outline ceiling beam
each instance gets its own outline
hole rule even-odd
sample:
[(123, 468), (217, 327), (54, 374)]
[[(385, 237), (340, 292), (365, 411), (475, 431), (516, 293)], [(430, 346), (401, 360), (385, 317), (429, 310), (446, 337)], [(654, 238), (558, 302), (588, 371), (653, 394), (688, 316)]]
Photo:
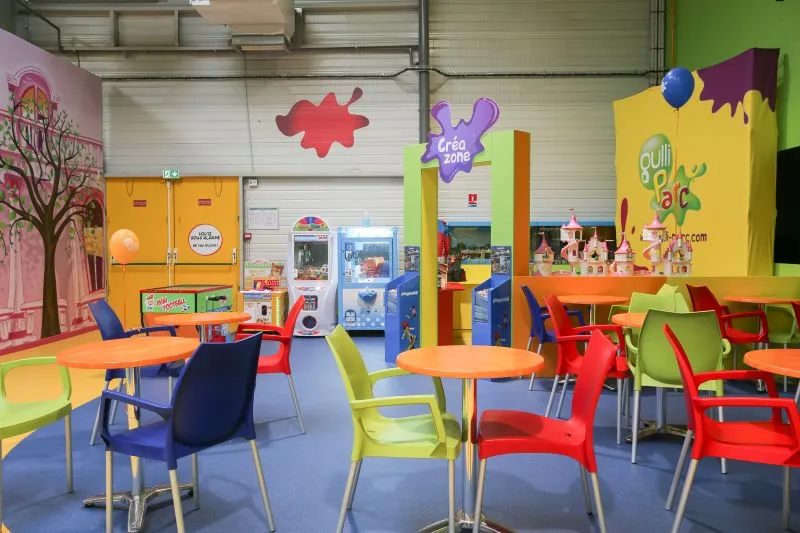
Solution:
[[(113, 11), (118, 13), (135, 12), (143, 13), (162, 12), (189, 12), (196, 13), (196, 8), (187, 4), (163, 3), (135, 3), (131, 4), (117, 3), (74, 3), (70, 2), (60, 3), (30, 1), (28, 5), (39, 12), (48, 13), (102, 13)], [(323, 11), (390, 10), (394, 11), (407, 10), (417, 10), (418, 0), (295, 0), (294, 7), (308, 12)]]

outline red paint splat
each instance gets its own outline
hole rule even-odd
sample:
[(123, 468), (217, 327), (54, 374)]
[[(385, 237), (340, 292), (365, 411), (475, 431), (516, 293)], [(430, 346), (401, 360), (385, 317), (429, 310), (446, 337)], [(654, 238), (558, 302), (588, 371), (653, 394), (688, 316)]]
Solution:
[(628, 198), (623, 198), (621, 202), (620, 213), (621, 229), (622, 233), (625, 233), (628, 214)]
[(276, 124), (281, 133), (290, 138), (304, 131), (301, 146), (305, 149), (314, 149), (320, 159), (327, 156), (334, 142), (338, 143), (347, 148), (351, 148), (354, 144), (354, 131), (369, 125), (369, 120), (365, 116), (351, 114), (348, 107), (363, 96), (363, 90), (356, 86), (349, 101), (342, 105), (338, 104), (335, 93), (329, 92), (318, 106), (307, 100), (303, 100), (296, 102), (285, 116), (276, 116)]

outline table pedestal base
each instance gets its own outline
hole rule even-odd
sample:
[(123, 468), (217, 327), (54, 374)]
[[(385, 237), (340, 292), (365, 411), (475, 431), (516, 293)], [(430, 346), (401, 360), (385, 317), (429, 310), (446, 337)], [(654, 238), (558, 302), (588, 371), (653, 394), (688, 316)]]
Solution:
[[(488, 519), (482, 515), (480, 533), (513, 533), (513, 530), (509, 528)], [(474, 524), (473, 520), (467, 518), (463, 511), (456, 512), (456, 533), (472, 533)], [(448, 533), (448, 520), (444, 519), (423, 528), (417, 533)]]
[[(659, 425), (655, 422), (651, 422), (645, 421), (645, 428), (639, 431), (638, 436), (638, 441), (653, 439), (684, 439), (686, 435), (687, 431), (686, 427), (677, 426), (665, 424), (666, 425)], [(628, 436), (626, 439), (627, 444), (632, 442), (632, 436)]]
[[(171, 488), (168, 484), (148, 488), (147, 487), (141, 495), (133, 495), (130, 491), (126, 492), (116, 493), (112, 494), (112, 504), (121, 504), (128, 507), (128, 533), (139, 533), (143, 528), (145, 515), (147, 511), (148, 502), (163, 495), (169, 495), (171, 498)], [(83, 503), (85, 507), (100, 507), (105, 508), (106, 500), (106, 495), (99, 495), (84, 499)], [(188, 496), (193, 496), (193, 485), (190, 483), (180, 483), (178, 489), (182, 492), (186, 491)]]

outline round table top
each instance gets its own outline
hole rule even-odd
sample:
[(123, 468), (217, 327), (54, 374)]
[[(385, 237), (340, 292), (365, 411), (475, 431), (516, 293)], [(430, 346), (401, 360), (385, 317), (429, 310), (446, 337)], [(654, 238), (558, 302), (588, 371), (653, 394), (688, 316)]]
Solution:
[(413, 373), (437, 377), (466, 379), (479, 378), (501, 378), (527, 375), (542, 369), (544, 365), (544, 359), (538, 354), (520, 349), (492, 346), (453, 345), (428, 347), (405, 351), (398, 356), (397, 364), (400, 368)]
[(796, 300), (800, 300), (800, 298), (770, 297), (766, 296), (729, 296), (724, 299), (729, 302), (760, 304), (788, 304)]
[(559, 301), (566, 304), (581, 305), (609, 305), (625, 303), (629, 301), (628, 297), (605, 295), (564, 295), (562, 296), (558, 296)]
[(205, 313), (170, 314), (162, 315), (153, 318), (153, 322), (158, 325), (181, 326), (203, 326), (242, 323), (252, 320), (252, 316), (248, 313), (232, 312), (208, 312)]
[(765, 349), (763, 350), (756, 350), (747, 352), (744, 356), (744, 362), (749, 366), (761, 370), (781, 375), (793, 377), (800, 377), (800, 349)]
[(612, 323), (626, 328), (637, 329), (641, 329), (647, 313), (635, 313), (624, 313), (614, 314), (611, 318)]
[(189, 357), (199, 345), (198, 340), (182, 337), (160, 336), (143, 336), (88, 343), (70, 348), (57, 354), (57, 362), (61, 365), (74, 368), (96, 369), (134, 368), (172, 362)]

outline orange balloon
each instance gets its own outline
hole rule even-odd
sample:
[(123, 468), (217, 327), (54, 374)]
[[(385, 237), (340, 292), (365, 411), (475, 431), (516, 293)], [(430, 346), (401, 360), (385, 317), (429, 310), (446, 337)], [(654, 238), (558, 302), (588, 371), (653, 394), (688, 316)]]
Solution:
[(119, 264), (126, 265), (135, 258), (139, 251), (139, 240), (136, 234), (130, 230), (126, 229), (119, 229), (111, 237), (109, 243), (109, 250), (114, 260)]

